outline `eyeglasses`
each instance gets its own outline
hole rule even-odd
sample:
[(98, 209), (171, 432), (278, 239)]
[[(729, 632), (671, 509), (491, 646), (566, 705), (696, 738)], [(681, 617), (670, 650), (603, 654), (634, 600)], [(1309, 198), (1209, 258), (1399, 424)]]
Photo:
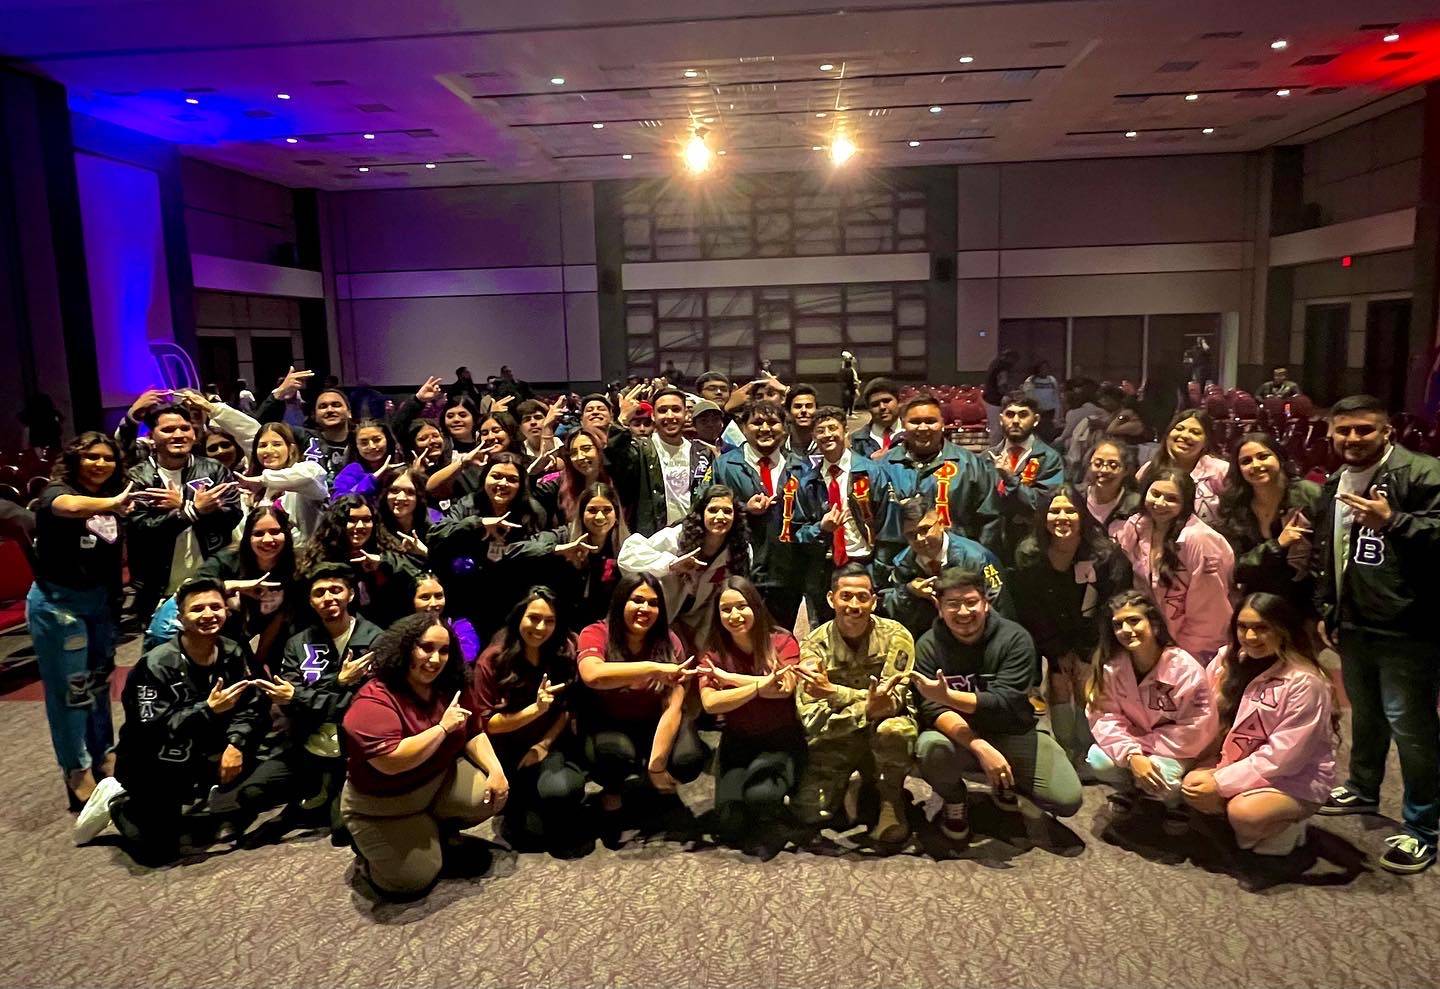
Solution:
[(1118, 461), (1111, 460), (1091, 459), (1090, 466), (1095, 469), (1104, 469), (1119, 470), (1123, 465)]

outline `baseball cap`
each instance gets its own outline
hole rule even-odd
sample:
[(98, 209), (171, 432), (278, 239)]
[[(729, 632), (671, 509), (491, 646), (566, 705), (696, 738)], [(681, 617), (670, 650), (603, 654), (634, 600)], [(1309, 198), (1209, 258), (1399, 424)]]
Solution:
[(717, 404), (711, 401), (702, 399), (694, 404), (689, 411), (692, 419), (697, 417), (701, 414), (711, 412), (722, 413), (723, 411)]
[(640, 401), (631, 415), (631, 419), (653, 419), (654, 410), (652, 404), (648, 402)]

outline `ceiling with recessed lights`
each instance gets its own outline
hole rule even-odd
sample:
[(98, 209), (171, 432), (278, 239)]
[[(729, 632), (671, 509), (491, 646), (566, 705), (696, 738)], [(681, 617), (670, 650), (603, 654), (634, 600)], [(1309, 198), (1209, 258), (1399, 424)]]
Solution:
[(72, 108), (179, 144), (189, 154), (292, 186), (330, 189), (610, 178), (674, 173), (696, 130), (730, 170), (789, 170), (816, 165), (816, 153), (853, 143), (853, 161), (876, 166), (1251, 150), (1312, 137), (1418, 97), (1418, 84), (1440, 76), (1440, 11), (1432, 0), (1308, 0), (1303, 4), (1097, 0), (1090, 2), (854, 0), (835, 7), (781, 0), (715, 0), (438, 3), (367, 0), (210, 4), (172, 0), (0, 0), (0, 52), (13, 63), (66, 84)]

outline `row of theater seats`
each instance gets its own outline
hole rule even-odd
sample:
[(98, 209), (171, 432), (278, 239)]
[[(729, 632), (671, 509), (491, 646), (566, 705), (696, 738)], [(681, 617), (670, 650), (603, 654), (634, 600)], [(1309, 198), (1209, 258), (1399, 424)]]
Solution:
[[(53, 458), (58, 451), (41, 448), (21, 450), (0, 450), (0, 499), (25, 507), (38, 497), (48, 481)], [(26, 548), (16, 539), (0, 534), (0, 634), (25, 625), (25, 598), (33, 579)]]

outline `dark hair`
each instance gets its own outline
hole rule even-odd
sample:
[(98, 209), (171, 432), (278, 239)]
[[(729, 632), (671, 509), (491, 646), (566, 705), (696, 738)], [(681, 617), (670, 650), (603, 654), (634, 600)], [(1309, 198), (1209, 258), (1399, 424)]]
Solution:
[(159, 406), (149, 411), (144, 417), (144, 423), (149, 429), (154, 430), (160, 418), (166, 415), (177, 415), (193, 425), (190, 410), (177, 402)]
[(289, 425), (283, 422), (268, 422), (261, 425), (255, 434), (250, 453), (250, 461), (257, 469), (261, 466), (258, 454), (259, 441), (268, 433), (273, 433), (280, 437), (286, 445), (289, 452), (289, 461), (285, 466), (292, 466), (300, 460), (301, 452), (295, 433)]
[(774, 668), (776, 660), (773, 641), (774, 622), (757, 588), (745, 577), (731, 574), (721, 583), (714, 596), (713, 614), (706, 648), (718, 658), (733, 655), (728, 646), (731, 635), (720, 618), (720, 602), (725, 590), (732, 590), (740, 594), (752, 611), (753, 621), (749, 632), (751, 648), (750, 654), (751, 668), (747, 670), (734, 669), (730, 672), (757, 675), (769, 674)]
[(696, 378), (695, 385), (696, 391), (699, 392), (707, 382), (716, 381), (723, 383), (728, 389), (733, 387), (731, 380), (728, 376), (718, 371), (710, 370), (704, 372)]
[(466, 687), (469, 679), (459, 643), (454, 631), (438, 616), (424, 612), (405, 616), (395, 622), (376, 639), (372, 647), (374, 655), (370, 667), (375, 678), (393, 692), (405, 692), (414, 695), (408, 679), (412, 653), (417, 643), (432, 626), (444, 628), (449, 638), (449, 654), (447, 664), (432, 683), (433, 698), (447, 698)]
[(176, 591), (175, 598), (177, 609), (183, 612), (186, 600), (197, 594), (213, 592), (219, 594), (223, 602), (226, 597), (223, 582), (212, 577), (193, 577), (183, 582)]
[(551, 635), (541, 647), (539, 668), (552, 684), (557, 684), (572, 677), (574, 669), (574, 659), (569, 648), (570, 642), (562, 621), (562, 611), (556, 593), (547, 586), (537, 584), (508, 613), (503, 627), (497, 634), (494, 640), (500, 647), (495, 659), (496, 688), (506, 695), (500, 709), (507, 710), (512, 709), (514, 700), (507, 695), (520, 683), (519, 666), (526, 662), (524, 655), (525, 645), (519, 626), (526, 611), (533, 602), (542, 601), (550, 607), (556, 619)]
[(409, 468), (391, 476), (383, 483), (376, 496), (377, 532), (377, 543), (384, 550), (408, 555), (412, 552), (401, 540), (399, 525), (389, 503), (387, 495), (390, 490), (401, 477), (408, 477), (414, 488), (415, 506), (412, 521), (412, 533), (423, 541), (430, 530), (428, 494), (426, 488), (426, 479)]
[(1262, 445), (1276, 457), (1283, 474), (1287, 494), (1299, 477), (1298, 469), (1282, 444), (1268, 433), (1255, 431), (1242, 434), (1231, 447), (1229, 466), (1224, 485), (1219, 497), (1218, 517), (1227, 529), (1245, 529), (1255, 524), (1253, 514), (1250, 510), (1254, 495), (1254, 489), (1244, 477), (1240, 464), (1240, 451), (1245, 445), (1254, 444)]
[(381, 462), (392, 455), (401, 456), (402, 452), (390, 427), (387, 423), (381, 420), (371, 418), (362, 420), (355, 424), (351, 430), (347, 443), (346, 463), (365, 463), (358, 450), (357, 437), (360, 430), (365, 429), (379, 429), (384, 436), (386, 443), (386, 452)]
[(521, 531), (528, 535), (538, 530), (544, 523), (544, 512), (532, 497), (524, 458), (511, 452), (502, 452), (489, 455), (488, 461), (479, 468), (475, 489), (471, 497), (475, 506), (482, 515), (494, 512), (494, 506), (489, 494), (485, 489), (485, 483), (494, 468), (501, 465), (512, 465), (518, 473), (518, 489), (507, 510), (511, 513), (511, 520), (521, 526)]
[(1366, 414), (1378, 414), (1385, 417), (1388, 422), (1389, 414), (1387, 408), (1378, 398), (1367, 394), (1358, 394), (1342, 398), (1333, 405), (1330, 412), (1331, 420), (1339, 415)]
[(867, 407), (873, 395), (881, 392), (890, 394), (898, 398), (899, 390), (896, 384), (890, 379), (883, 377), (876, 377), (867, 382), (861, 392), (862, 401)]
[[(615, 488), (606, 482), (596, 481), (585, 488), (575, 503), (573, 516), (570, 520), (568, 540), (572, 541), (587, 535), (583, 521), (585, 509), (591, 501), (598, 497), (602, 497), (611, 502), (615, 510), (615, 521), (607, 538), (610, 543), (610, 554), (617, 557), (621, 545), (630, 534), (625, 518), (623, 504)], [(602, 552), (607, 548), (602, 546), (596, 548)]]
[(292, 523), (284, 509), (273, 503), (262, 503), (254, 506), (247, 514), (237, 549), (237, 556), (242, 577), (248, 579), (260, 576), (267, 571), (261, 569), (251, 542), (257, 524), (267, 518), (273, 519), (280, 529), (285, 543), (274, 565), (268, 569), (271, 577), (288, 585), (296, 573), (296, 556)]
[(1155, 575), (1164, 587), (1172, 590), (1176, 585), (1180, 574), (1184, 567), (1178, 556), (1177, 541), (1181, 531), (1194, 511), (1194, 482), (1188, 473), (1178, 467), (1166, 466), (1151, 470), (1145, 480), (1140, 493), (1142, 498), (1141, 513), (1145, 515), (1145, 499), (1150, 488), (1157, 482), (1170, 481), (1178, 487), (1180, 502), (1179, 513), (1169, 527), (1162, 546), (1161, 561)]
[(580, 409), (582, 413), (587, 405), (593, 402), (600, 402), (608, 407), (613, 417), (615, 410), (614, 406), (607, 395), (598, 392), (588, 394), (582, 397), (580, 401)]
[(1118, 437), (1102, 434), (1089, 446), (1080, 462), (1074, 466), (1075, 484), (1088, 486), (1090, 464), (1101, 446), (1108, 445), (1117, 450), (1120, 463), (1121, 497), (1127, 492), (1137, 490), (1136, 474), (1138, 469), (1135, 447)]
[(874, 576), (864, 564), (852, 561), (834, 570), (831, 576), (829, 588), (833, 593), (842, 579), (854, 577), (864, 577), (871, 583), (872, 592), (875, 586)]
[(349, 396), (336, 384), (324, 387), (315, 395), (315, 404), (318, 404), (319, 399), (326, 394), (332, 394), (340, 396), (348, 412), (351, 407)]
[(453, 449), (453, 445), (449, 434), (433, 420), (425, 418), (416, 418), (405, 429), (405, 440), (406, 454), (412, 459), (422, 454), (417, 442), (419, 433), (427, 428), (434, 428), (442, 439), (442, 448), (437, 462), (442, 465), (449, 462)]
[[(457, 407), (463, 408), (471, 415), (472, 421), (471, 431), (478, 436), (479, 429), (482, 419), (474, 400), (465, 392), (456, 392), (445, 399), (439, 421), (439, 425), (443, 432), (449, 432), (445, 419), (445, 412)], [(507, 428), (507, 432), (511, 432), (513, 437), (513, 432)]]
[(302, 573), (299, 583), (304, 594), (308, 597), (315, 583), (321, 580), (330, 579), (338, 579), (342, 581), (353, 590), (357, 583), (357, 576), (353, 567), (347, 564), (327, 561), (317, 565), (312, 569)]
[(522, 421), (529, 416), (537, 412), (543, 415), (548, 414), (549, 408), (545, 403), (535, 399), (529, 399), (520, 402), (516, 408), (514, 415), (517, 421)]
[(681, 657), (675, 655), (670, 643), (669, 624), (664, 595), (659, 579), (648, 573), (631, 573), (622, 575), (616, 586), (607, 614), (607, 661), (624, 660), (627, 656), (625, 648), (628, 635), (624, 620), (624, 608), (633, 592), (642, 585), (649, 587), (656, 594), (659, 616), (646, 635), (642, 658), (662, 662), (680, 662)]
[(796, 398), (807, 395), (816, 399), (818, 404), (818, 394), (812, 385), (801, 383), (790, 388), (785, 400), (785, 405), (787, 409), (791, 406)]
[(210, 421), (203, 430), (203, 435), (196, 438), (201, 452), (204, 456), (214, 459), (208, 452), (209, 438), (218, 437), (229, 443), (235, 449), (235, 461), (233, 470), (238, 473), (245, 473), (248, 461), (244, 452), (233, 433)]
[(491, 411), (476, 419), (475, 424), (476, 443), (478, 444), (481, 429), (484, 423), (492, 420), (503, 429), (508, 439), (503, 452), (516, 453), (522, 448), (522, 440), (519, 425), (516, 419), (506, 411)]
[(1209, 414), (1202, 409), (1189, 408), (1181, 410), (1174, 415), (1160, 437), (1160, 446), (1146, 467), (1147, 474), (1152, 473), (1154, 468), (1173, 466), (1174, 460), (1168, 448), (1168, 438), (1171, 431), (1184, 420), (1193, 419), (1199, 422), (1205, 435), (1205, 442), (1198, 456), (1202, 457), (1211, 451), (1215, 438), (1215, 428), (1213, 420)]
[(1022, 391), (1015, 391), (1004, 397), (1001, 409), (1013, 406), (1023, 406), (1038, 415), (1040, 410), (1039, 405), (1035, 398)]
[(742, 519), (743, 507), (740, 500), (732, 489), (722, 484), (711, 484), (701, 491), (680, 523), (678, 549), (682, 555), (703, 546), (706, 534), (704, 515), (709, 503), (718, 498), (729, 499), (734, 507), (733, 521), (722, 548), (728, 550), (727, 569), (729, 573), (747, 577), (750, 567), (748, 533), (746, 524)]
[(102, 432), (92, 430), (82, 433), (65, 446), (52, 474), (52, 480), (64, 482), (76, 488), (79, 484), (79, 466), (81, 455), (92, 446), (103, 444), (109, 448), (115, 460), (115, 469), (96, 494), (101, 497), (108, 497), (118, 494), (127, 483), (125, 458), (119, 445), (114, 438)]
[(933, 407), (943, 411), (943, 406), (939, 399), (926, 391), (914, 396), (901, 405), (899, 417), (902, 423), (914, 409), (922, 407)]
[(758, 415), (767, 418), (772, 418), (783, 424), (789, 420), (788, 412), (779, 404), (766, 400), (752, 400), (747, 402), (742, 406), (738, 420), (742, 426)]
[[(1332, 694), (1331, 728), (1338, 738), (1340, 730), (1339, 705), (1334, 703), (1333, 687), (1328, 676), (1318, 660), (1307, 622), (1296, 608), (1281, 596), (1263, 592), (1256, 592), (1246, 596), (1235, 609), (1231, 619), (1228, 649), (1223, 650), (1216, 690), (1216, 707), (1219, 717), (1219, 737), (1223, 739), (1232, 726), (1243, 694), (1253, 679), (1279, 658), (1315, 674)], [(1260, 661), (1246, 662), (1239, 640), (1238, 627), (1240, 612), (1247, 608), (1255, 611), (1278, 632), (1280, 640), (1276, 656)]]
[(977, 590), (988, 602), (988, 589), (986, 581), (980, 572), (966, 567), (952, 567), (942, 571), (935, 585), (935, 593), (937, 601), (948, 590)]
[(1028, 557), (1033, 553), (1042, 558), (1048, 554), (1053, 537), (1046, 524), (1049, 511), (1054, 501), (1062, 495), (1071, 501), (1079, 516), (1080, 543), (1075, 560), (1108, 561), (1117, 547), (1088, 511), (1086, 496), (1072, 484), (1066, 483), (1042, 496), (1037, 503), (1032, 530), (1021, 542), (1016, 552), (1017, 559), (1023, 555)]
[(919, 491), (907, 498), (896, 498), (893, 503), (898, 507), (899, 520), (902, 531), (911, 527), (918, 526), (919, 522), (931, 511), (935, 508), (934, 496), (923, 492)]
[(671, 386), (666, 386), (656, 391), (649, 399), (652, 408), (657, 405), (660, 399), (667, 396), (674, 396), (679, 398), (682, 404), (682, 407), (686, 406), (686, 394), (682, 389)]
[(847, 418), (843, 410), (839, 407), (826, 405), (818, 407), (814, 415), (813, 425), (818, 427), (821, 421), (828, 420), (834, 420), (839, 422), (843, 430), (849, 427)]
[[(336, 497), (320, 514), (314, 529), (298, 554), (296, 567), (303, 571), (309, 571), (322, 562), (349, 562), (352, 555), (349, 538), (346, 527), (351, 511), (361, 507), (369, 509), (373, 517), (378, 514), (370, 500), (358, 494), (351, 493)], [(379, 526), (375, 525), (364, 549), (368, 551), (375, 549)]]
[(1092, 654), (1089, 674), (1084, 690), (1086, 704), (1093, 704), (1103, 698), (1103, 672), (1105, 666), (1122, 648), (1115, 636), (1113, 622), (1114, 614), (1127, 607), (1137, 607), (1145, 613), (1157, 643), (1162, 650), (1173, 645), (1174, 641), (1160, 607), (1147, 593), (1131, 589), (1119, 592), (1106, 602), (1098, 618), (1098, 637), (1097, 644)]

